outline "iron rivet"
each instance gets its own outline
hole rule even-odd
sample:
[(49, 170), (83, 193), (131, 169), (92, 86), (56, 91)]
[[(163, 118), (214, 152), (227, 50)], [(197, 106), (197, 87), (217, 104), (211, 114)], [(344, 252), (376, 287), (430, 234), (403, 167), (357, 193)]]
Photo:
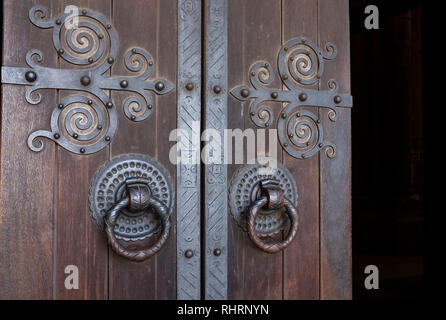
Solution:
[(308, 146), (311, 144), (308, 142), (305, 144)]
[(148, 65), (149, 63), (149, 66), (153, 66), (153, 61), (149, 61)]
[(109, 108), (112, 108), (113, 107), (113, 103), (110, 101), (108, 101), (106, 105), (108, 109)]
[(192, 250), (191, 249), (187, 249), (189, 250), (186, 250), (184, 256), (185, 254), (185, 257), (189, 259), (193, 257), (194, 254)]
[(107, 60), (108, 63), (110, 64), (114, 63), (114, 58), (113, 57), (109, 57)]
[(73, 138), (77, 139), (78, 138), (78, 134), (76, 133), (74, 133), (73, 136)]
[(269, 127), (269, 123), (267, 123), (266, 122), (265, 127)]
[(123, 88), (127, 88), (129, 84), (130, 83), (126, 80), (121, 80), (120, 82), (120, 86)]
[(246, 89), (242, 89), (240, 92), (241, 96), (245, 98), (246, 98), (248, 97), (250, 92), (249, 91), (249, 90), (245, 88)]
[(221, 254), (221, 249), (217, 248), (216, 247), (213, 252), (215, 256), (220, 256)]
[(107, 24), (107, 29), (111, 29), (112, 25), (111, 27), (111, 24)]
[(85, 9), (83, 9), (82, 12), (82, 14), (86, 15), (87, 14), (87, 10)]
[(187, 83), (185, 87), (188, 91), (192, 91), (194, 88), (194, 84), (190, 82), (188, 83)]
[(251, 117), (252, 116), (255, 116), (255, 112), (250, 112)]
[(89, 59), (88, 57), (88, 62), (91, 63), (95, 60), (91, 57)]
[(251, 72), (251, 76), (255, 76), (255, 72)]
[(85, 151), (85, 148), (82, 148), (80, 149), (80, 153), (83, 153), (81, 154), (85, 153), (86, 149)]
[(104, 37), (104, 35), (102, 34), (100, 34), (98, 35), (99, 39), (103, 39)]
[(64, 52), (64, 48), (63, 50), (62, 48), (58, 50), (59, 55), (60, 54), (63, 54)]
[(286, 51), (289, 49), (286, 47), (283, 48), (285, 52)]
[(132, 115), (131, 118), (131, 120), (134, 120), (132, 121), (136, 120), (136, 116), (134, 115)]
[(219, 86), (217, 85), (216, 84), (213, 88), (214, 93), (219, 94), (222, 90), (223, 89)]
[(334, 101), (337, 105), (338, 104), (342, 102), (342, 98), (338, 95), (334, 97)]
[(80, 80), (80, 82), (83, 86), (87, 86), (91, 83), (91, 79), (90, 77), (85, 75), (86, 76), (82, 76)]
[(306, 154), (303, 154), (301, 156), (303, 160), (306, 156), (304, 155)]
[(320, 142), (319, 147), (322, 148), (323, 146), (322, 142), (321, 144)]
[(60, 25), (61, 24), (61, 20), (59, 19), (57, 19), (56, 22), (57, 25)]
[(265, 63), (264, 67), (265, 65), (265, 67), (269, 67), (269, 63)]
[(152, 105), (150, 105), (152, 104), (148, 105), (148, 109), (152, 109)]
[(271, 97), (274, 99), (276, 99), (278, 97), (278, 93), (274, 91), (274, 92), (271, 93)]
[(102, 128), (102, 125), (98, 125), (97, 128), (98, 130), (102, 130), (103, 126)]
[(320, 124), (321, 122), (321, 120), (319, 119), (317, 119), (317, 123)]
[(59, 139), (60, 138), (60, 134), (56, 133), (55, 132), (54, 137), (55, 139)]
[(58, 104), (58, 108), (61, 109), (65, 108), (64, 107), (64, 105), (62, 104)]
[(290, 138), (293, 138), (294, 136), (293, 132), (292, 134), (291, 132), (289, 135)]
[(25, 74), (25, 79), (29, 82), (33, 82), (37, 80), (37, 74), (33, 71), (27, 71)]
[(106, 136), (105, 139), (106, 141), (110, 141), (112, 139), (108, 136)]
[(158, 81), (155, 85), (155, 89), (158, 91), (162, 91), (165, 87), (164, 83), (160, 81)]
[(288, 78), (288, 76), (287, 75), (283, 75), (282, 79), (285, 80), (289, 79)]
[(284, 147), (288, 147), (288, 144), (286, 143), (284, 143)]
[(284, 111), (281, 115), (281, 116), (284, 120), (287, 116), (287, 115)]
[(299, 100), (302, 101), (306, 101), (308, 97), (306, 93), (300, 93), (299, 96)]
[(300, 117), (302, 115), (299, 113), (297, 113), (297, 117)]
[(90, 105), (94, 102), (92, 100), (88, 100), (87, 104), (88, 103)]
[(132, 51), (132, 53), (136, 53), (137, 52), (136, 48), (133, 48)]
[(291, 56), (289, 59), (291, 61), (295, 60), (293, 59), (295, 58)]
[(316, 76), (318, 80), (319, 78), (320, 80), (321, 76), (319, 74)]

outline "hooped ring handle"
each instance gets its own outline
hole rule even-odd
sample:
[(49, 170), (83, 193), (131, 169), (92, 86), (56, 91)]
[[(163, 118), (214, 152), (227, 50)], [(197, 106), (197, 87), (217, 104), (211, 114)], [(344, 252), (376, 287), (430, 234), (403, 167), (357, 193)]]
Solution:
[[(105, 218), (106, 228), (106, 232), (109, 243), (115, 252), (119, 255), (133, 261), (143, 261), (156, 254), (165, 243), (168, 238), (170, 230), (170, 217), (168, 213), (168, 208), (161, 202), (155, 198), (151, 197), (149, 186), (144, 185), (128, 189), (129, 191), (127, 196), (114, 205)], [(117, 220), (120, 211), (126, 208), (130, 210), (143, 210), (149, 207), (153, 207), (161, 219), (162, 229), (161, 235), (155, 243), (151, 247), (143, 249), (137, 250), (128, 249), (121, 245), (115, 235), (114, 230)]]
[[(284, 197), (282, 190), (274, 188), (264, 188), (265, 194), (260, 197), (250, 208), (248, 222), (248, 234), (250, 238), (258, 248), (265, 252), (272, 254), (282, 251), (289, 246), (296, 236), (298, 228), (298, 216), (296, 208), (291, 204), (289, 200)], [(266, 204), (271, 209), (278, 209), (285, 207), (287, 216), (291, 221), (291, 226), (287, 235), (284, 241), (276, 243), (267, 243), (263, 241), (261, 237), (258, 236), (255, 227), (255, 222), (260, 209), (265, 206)]]

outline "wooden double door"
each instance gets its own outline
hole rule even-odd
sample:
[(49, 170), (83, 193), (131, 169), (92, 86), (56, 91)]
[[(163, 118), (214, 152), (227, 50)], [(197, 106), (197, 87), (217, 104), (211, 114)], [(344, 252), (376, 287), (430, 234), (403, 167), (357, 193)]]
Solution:
[[(3, 46), (1, 126), (0, 299), (351, 299), (351, 182), (349, 33), (348, 0), (54, 0), (22, 1), (4, 0), (3, 5)], [(266, 166), (248, 161), (253, 134), (256, 157), (261, 154), (277, 159), (275, 172), (260, 172)], [(233, 149), (231, 159), (225, 159), (228, 144)], [(215, 143), (219, 135), (226, 143)], [(242, 153), (243, 162), (233, 160)]]

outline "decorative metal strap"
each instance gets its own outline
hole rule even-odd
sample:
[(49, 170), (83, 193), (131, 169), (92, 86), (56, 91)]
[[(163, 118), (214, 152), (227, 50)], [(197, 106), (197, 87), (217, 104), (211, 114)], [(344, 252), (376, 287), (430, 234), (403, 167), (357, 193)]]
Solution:
[(164, 79), (149, 79), (153, 69), (154, 62), (150, 54), (142, 48), (130, 48), (124, 58), (125, 67), (137, 75), (133, 76), (110, 76), (104, 75), (116, 61), (118, 50), (118, 40), (112, 25), (101, 15), (91, 10), (83, 9), (77, 12), (65, 13), (53, 20), (44, 20), (48, 14), (46, 8), (34, 7), (29, 11), (29, 19), (36, 26), (43, 29), (53, 28), (53, 44), (60, 57), (71, 64), (81, 66), (81, 69), (58, 69), (41, 66), (43, 59), (42, 51), (31, 49), (26, 56), (26, 62), (30, 68), (2, 67), (2, 83), (23, 85), (27, 85), (26, 100), (31, 104), (39, 104), (42, 96), (34, 91), (44, 88), (81, 91), (90, 94), (70, 96), (59, 103), (53, 111), (51, 118), (51, 131), (41, 130), (33, 132), (28, 139), (28, 145), (31, 150), (38, 152), (42, 150), (44, 146), (41, 140), (37, 146), (35, 140), (42, 137), (52, 140), (71, 152), (79, 154), (90, 154), (100, 150), (110, 143), (117, 129), (117, 112), (114, 103), (104, 90), (116, 90), (132, 92), (138, 94), (127, 98), (123, 106), (126, 117), (133, 121), (142, 121), (151, 114), (153, 107), (152, 97), (147, 91), (157, 94), (165, 94), (173, 89), (175, 85)]
[(267, 87), (274, 79), (274, 73), (271, 66), (268, 62), (260, 61), (254, 63), (251, 67), (249, 75), (251, 86), (242, 85), (232, 89), (231, 94), (240, 101), (250, 101), (249, 113), (252, 121), (256, 126), (264, 128), (271, 126), (274, 120), (274, 116), (271, 108), (263, 103), (275, 101), (288, 103), (282, 111), (278, 120), (277, 125), (279, 140), (282, 146), (291, 156), (301, 159), (310, 157), (325, 148), (327, 156), (331, 158), (335, 156), (336, 148), (334, 144), (324, 139), (322, 126), (319, 117), (312, 112), (301, 110), (302, 107), (329, 108), (328, 117), (333, 123), (338, 117), (337, 107), (352, 107), (352, 96), (339, 94), (337, 81), (332, 79), (327, 83), (330, 89), (326, 91), (310, 89), (303, 87), (318, 83), (324, 71), (324, 61), (334, 59), (337, 55), (337, 47), (331, 43), (327, 44), (324, 52), (307, 39), (297, 38), (289, 41), (280, 49), (277, 62), (279, 74), (286, 90), (272, 89)]

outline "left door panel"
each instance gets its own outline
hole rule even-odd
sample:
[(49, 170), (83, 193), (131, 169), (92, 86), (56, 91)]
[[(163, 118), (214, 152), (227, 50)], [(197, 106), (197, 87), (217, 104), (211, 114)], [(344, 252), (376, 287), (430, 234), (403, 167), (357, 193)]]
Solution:
[[(172, 210), (170, 236), (159, 253), (143, 262), (133, 262), (119, 256), (107, 246), (107, 238), (89, 214), (89, 188), (97, 170), (107, 161), (125, 154), (143, 154), (160, 163), (168, 172), (176, 191), (176, 168), (169, 160), (169, 133), (177, 127), (177, 96), (175, 88), (163, 95), (147, 91), (152, 100), (150, 117), (140, 122), (125, 115), (124, 106), (128, 98), (139, 94), (120, 90), (107, 89), (103, 92), (110, 98), (117, 112), (116, 132), (108, 144), (96, 152), (89, 154), (73, 153), (49, 140), (42, 140), (44, 147), (40, 152), (32, 152), (28, 146), (28, 135), (37, 130), (49, 130), (52, 112), (60, 102), (74, 95), (89, 94), (78, 90), (38, 89), (42, 99), (39, 104), (30, 105), (25, 98), (26, 86), (2, 83), (1, 139), (0, 240), (0, 299), (173, 299), (177, 298), (176, 281), (176, 209)], [(53, 45), (53, 30), (35, 27), (28, 18), (30, 9), (37, 6), (48, 9), (44, 20), (55, 20), (70, 5), (100, 13), (116, 34), (118, 46), (112, 65), (103, 75), (117, 78), (138, 76), (138, 61), (130, 59), (131, 68), (125, 65), (126, 54), (134, 48), (141, 48), (149, 53), (153, 61), (150, 80), (165, 79), (176, 87), (177, 75), (177, 2), (154, 0), (97, 0), (93, 1), (81, 0), (60, 1), (54, 0), (22, 1), (4, 0), (3, 5), (3, 66), (26, 68), (26, 53), (35, 48), (42, 52), (43, 60), (40, 64), (51, 68), (81, 70), (89, 66), (74, 65), (62, 58)], [(79, 273), (79, 289), (66, 289), (66, 280), (71, 271), (66, 266), (76, 266)], [(81, 46), (88, 47), (86, 38), (74, 36), (74, 43), (80, 39)], [(137, 247), (145, 243), (132, 243)]]

